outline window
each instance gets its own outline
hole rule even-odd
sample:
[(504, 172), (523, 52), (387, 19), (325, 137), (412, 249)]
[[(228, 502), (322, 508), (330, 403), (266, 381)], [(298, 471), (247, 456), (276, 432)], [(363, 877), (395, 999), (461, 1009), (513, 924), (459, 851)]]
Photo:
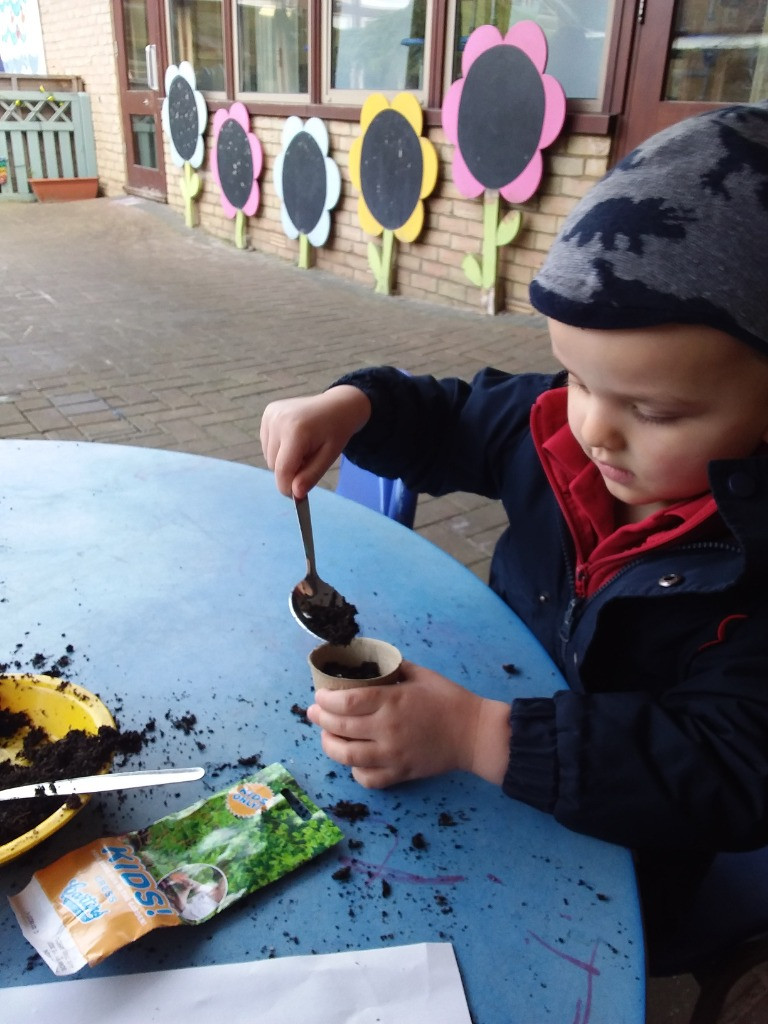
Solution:
[(190, 61), (196, 73), (197, 87), (202, 91), (225, 92), (225, 67), (222, 13), (222, 0), (169, 0), (170, 42), (171, 63), (177, 65), (183, 60)]
[[(619, 9), (631, 0), (166, 0), (171, 63), (188, 60), (196, 71), (198, 88), (228, 102), (238, 98), (276, 110), (275, 105), (321, 113), (323, 104), (334, 104), (344, 118), (349, 118), (371, 92), (382, 92), (390, 98), (401, 91), (412, 91), (423, 106), (432, 108), (433, 120), (450, 83), (460, 76), (461, 55), (468, 36), (478, 25), (493, 24), (503, 33), (518, 20), (534, 20), (545, 30), (549, 46), (548, 71), (560, 81), (577, 111), (590, 112), (606, 110), (606, 66), (611, 34), (617, 25)], [(743, 0), (766, 8), (767, 0)], [(723, 5), (737, 0), (716, 0)]]
[(618, 120), (612, 159), (618, 160), (654, 133), (684, 118), (712, 109), (713, 104), (759, 101), (768, 98), (768, 0), (678, 0), (677, 4), (647, 3), (643, 22), (633, 35), (630, 71), (623, 111)]
[(146, 4), (140, 0), (128, 0), (123, 5), (124, 32), (128, 85), (129, 89), (148, 89), (148, 75), (146, 49), (149, 39)]
[(411, 90), (423, 97), (425, 90), (425, 63), (428, 50), (426, 35), (428, 0), (332, 0), (330, 18), (324, 23), (324, 32), (329, 48), (326, 70), (326, 91), (333, 99), (340, 98), (339, 93), (365, 93), (377, 91), (393, 94), (405, 90)]
[(665, 87), (665, 99), (698, 102), (751, 102), (765, 98), (768, 92), (768, 0), (721, 0), (704, 4), (701, 0), (685, 0), (677, 8), (670, 49), (670, 58)]
[(288, 94), (306, 94), (308, 90), (309, 47), (308, 30), (308, 0), (236, 0), (237, 13), (236, 28), (236, 50), (238, 65), (238, 92), (247, 93)]
[(569, 3), (558, 0), (456, 0), (453, 39), (452, 81), (461, 76), (461, 53), (468, 37), (477, 26), (493, 23), (503, 34), (517, 21), (530, 20), (540, 25), (547, 37), (549, 54), (546, 70), (558, 80), (570, 99), (600, 100), (602, 95), (607, 42), (613, 15), (612, 0), (573, 0)]

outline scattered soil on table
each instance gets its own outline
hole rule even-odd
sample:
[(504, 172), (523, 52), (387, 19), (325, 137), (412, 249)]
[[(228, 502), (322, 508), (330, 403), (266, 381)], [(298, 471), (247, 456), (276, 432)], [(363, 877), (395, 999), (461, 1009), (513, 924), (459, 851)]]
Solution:
[(330, 808), (331, 812), (339, 818), (354, 822), (367, 818), (370, 812), (368, 806), (364, 803), (341, 800)]
[(190, 735), (194, 731), (197, 724), (197, 718), (195, 714), (189, 712), (177, 718), (173, 719), (169, 710), (165, 717), (171, 724), (175, 728), (181, 731), (186, 735)]
[(295, 702), (290, 709), (291, 713), (299, 719), (304, 724), (311, 724), (307, 716), (307, 708), (302, 706)]
[(265, 765), (260, 754), (251, 754), (253, 755), (242, 756), (238, 758), (237, 765), (249, 768), (254, 767), (261, 768), (265, 767)]
[(298, 594), (296, 603), (298, 612), (313, 633), (326, 641), (336, 645), (347, 646), (359, 632), (359, 626), (356, 620), (357, 608), (342, 597), (329, 606), (315, 606), (306, 595)]
[(346, 665), (339, 662), (331, 661), (322, 665), (322, 671), (327, 675), (336, 678), (359, 679), (373, 679), (381, 676), (381, 670), (378, 662), (368, 661), (364, 661), (358, 665)]
[(434, 897), (435, 902), (440, 909), (441, 913), (447, 915), (453, 913), (453, 909), (449, 901), (445, 895), (437, 892)]

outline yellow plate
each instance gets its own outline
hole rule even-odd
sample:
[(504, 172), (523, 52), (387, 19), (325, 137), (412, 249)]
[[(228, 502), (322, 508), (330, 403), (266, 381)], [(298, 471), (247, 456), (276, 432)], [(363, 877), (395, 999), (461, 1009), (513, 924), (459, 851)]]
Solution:
[[(13, 712), (23, 711), (28, 714), (33, 726), (41, 726), (52, 740), (61, 739), (69, 730), (78, 729), (95, 734), (101, 726), (115, 727), (114, 719), (103, 703), (94, 695), (77, 685), (44, 675), (0, 675), (0, 706)], [(80, 808), (70, 809), (62, 806), (32, 829), (0, 847), (0, 864), (10, 861), (31, 849), (62, 827), (77, 813)], [(23, 743), (23, 735), (0, 745), (0, 760), (13, 759)], [(81, 799), (83, 805), (90, 798), (84, 795)], [(108, 763), (103, 770), (108, 770)]]

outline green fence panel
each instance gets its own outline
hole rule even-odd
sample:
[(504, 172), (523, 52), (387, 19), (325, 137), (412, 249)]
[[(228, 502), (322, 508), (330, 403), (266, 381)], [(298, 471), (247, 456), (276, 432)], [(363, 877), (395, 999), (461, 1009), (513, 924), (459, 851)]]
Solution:
[(5, 181), (0, 187), (0, 199), (34, 199), (29, 183), (29, 178), (94, 177), (98, 176), (90, 101), (86, 92), (0, 91), (0, 167), (6, 161)]

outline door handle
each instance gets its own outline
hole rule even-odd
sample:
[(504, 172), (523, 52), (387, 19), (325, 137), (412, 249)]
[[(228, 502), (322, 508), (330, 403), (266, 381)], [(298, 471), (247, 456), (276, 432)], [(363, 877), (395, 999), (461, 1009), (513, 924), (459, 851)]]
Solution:
[(158, 83), (157, 53), (156, 44), (150, 44), (145, 47), (146, 73), (148, 87), (157, 92), (159, 86)]

